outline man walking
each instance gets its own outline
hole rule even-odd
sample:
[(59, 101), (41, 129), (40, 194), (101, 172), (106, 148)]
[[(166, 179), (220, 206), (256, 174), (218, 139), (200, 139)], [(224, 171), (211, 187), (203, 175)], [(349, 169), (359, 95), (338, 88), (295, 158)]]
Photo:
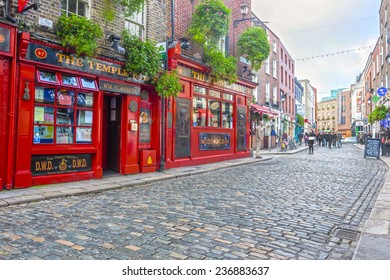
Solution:
[(256, 158), (263, 158), (260, 156), (260, 152), (263, 142), (264, 136), (264, 132), (265, 128), (264, 127), (264, 123), (260, 121), (257, 126), (256, 129), (255, 134), (256, 132)]
[(309, 134), (308, 139), (308, 144), (309, 150), (309, 154), (313, 154), (314, 150), (314, 144), (316, 137), (315, 138), (315, 133), (313, 131)]

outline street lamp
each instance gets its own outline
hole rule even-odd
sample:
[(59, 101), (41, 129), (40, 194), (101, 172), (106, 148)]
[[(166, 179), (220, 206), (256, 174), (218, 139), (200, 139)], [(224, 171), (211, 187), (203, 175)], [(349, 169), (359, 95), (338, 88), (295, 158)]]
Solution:
[(252, 20), (256, 18), (254, 17), (245, 18), (245, 17), (248, 13), (249, 12), (249, 8), (247, 4), (241, 4), (240, 6), (239, 4), (241, 15), (242, 13), (242, 19), (233, 21), (233, 27), (236, 28), (240, 22), (246, 21), (248, 20)]

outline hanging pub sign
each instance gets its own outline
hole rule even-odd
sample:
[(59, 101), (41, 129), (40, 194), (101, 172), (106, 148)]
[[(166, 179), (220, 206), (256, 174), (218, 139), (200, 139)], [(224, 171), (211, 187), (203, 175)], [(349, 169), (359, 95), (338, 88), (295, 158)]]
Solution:
[(380, 150), (381, 142), (379, 138), (367, 138), (365, 142), (364, 158), (369, 157), (376, 157), (378, 160), (380, 157)]
[(91, 154), (74, 154), (72, 155), (51, 155), (37, 156), (33, 156), (31, 162), (31, 171), (33, 176), (49, 175), (54, 174), (62, 174), (66, 173), (86, 171), (90, 171), (92, 165)]
[(91, 74), (104, 76), (117, 79), (126, 80), (128, 79), (128, 73), (125, 69), (124, 66), (102, 60), (89, 57), (81, 57), (71, 54), (66, 53), (62, 50), (60, 50), (30, 42), (28, 46), (26, 57), (27, 60), (30, 60), (35, 62), (44, 63), (68, 69), (85, 72)]
[(10, 36), (11, 38), (10, 30), (6, 28), (0, 27), (0, 51), (9, 52), (10, 52)]

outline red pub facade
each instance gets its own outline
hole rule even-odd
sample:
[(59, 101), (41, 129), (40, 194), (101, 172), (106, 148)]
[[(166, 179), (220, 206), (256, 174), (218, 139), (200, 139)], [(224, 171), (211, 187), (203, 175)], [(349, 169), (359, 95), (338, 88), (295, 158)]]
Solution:
[(104, 56), (80, 57), (56, 43), (21, 31), (11, 24), (0, 23), (0, 125), (0, 189), (25, 188), (33, 186), (102, 178), (114, 173), (126, 175), (184, 166), (189, 166), (245, 157), (249, 156), (250, 141), (249, 110), (255, 83), (239, 79), (237, 83), (229, 85), (225, 83), (213, 81), (208, 75), (210, 68), (183, 55), (179, 44), (168, 50), (168, 67), (179, 72), (182, 91), (177, 97), (161, 98), (153, 87), (140, 81), (128, 78), (123, 60)]

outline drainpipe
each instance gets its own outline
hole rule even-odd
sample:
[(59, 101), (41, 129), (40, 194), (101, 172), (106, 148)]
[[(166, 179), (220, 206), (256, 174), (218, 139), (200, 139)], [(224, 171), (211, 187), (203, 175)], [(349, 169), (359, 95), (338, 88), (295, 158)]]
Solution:
[(14, 56), (12, 60), (11, 66), (10, 81), (10, 94), (11, 92), (9, 103), (10, 107), (9, 108), (9, 117), (8, 148), (7, 146), (8, 154), (8, 161), (6, 177), (6, 188), (11, 189), (13, 184), (12, 180), (14, 160), (15, 159), (14, 154), (14, 140), (15, 132), (14, 128), (15, 124), (15, 119), (16, 111), (15, 113), (16, 96), (19, 96), (16, 93), (16, 89), (17, 65), (16, 60), (18, 53), (16, 48), (17, 44), (17, 35), (16, 33), (13, 39), (14, 47)]

